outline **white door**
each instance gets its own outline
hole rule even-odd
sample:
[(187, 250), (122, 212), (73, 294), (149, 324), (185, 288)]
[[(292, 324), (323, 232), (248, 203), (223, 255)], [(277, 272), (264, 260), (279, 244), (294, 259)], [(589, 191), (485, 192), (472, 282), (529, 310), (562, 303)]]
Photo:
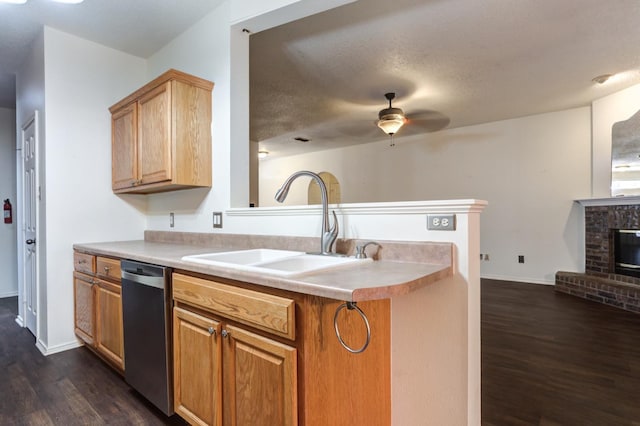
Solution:
[(22, 128), (23, 177), (23, 203), (22, 216), (24, 245), (24, 289), (24, 314), (25, 326), (37, 337), (36, 327), (38, 311), (37, 274), (36, 225), (38, 209), (37, 139), (37, 110), (35, 114)]

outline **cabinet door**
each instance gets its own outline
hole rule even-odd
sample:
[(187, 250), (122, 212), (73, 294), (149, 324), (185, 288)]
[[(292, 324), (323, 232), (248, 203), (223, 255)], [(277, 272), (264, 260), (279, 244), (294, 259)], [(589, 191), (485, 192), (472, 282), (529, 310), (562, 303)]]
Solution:
[(239, 328), (228, 325), (225, 329), (224, 356), (224, 426), (290, 426), (297, 425), (297, 368), (296, 349)]
[(122, 286), (98, 279), (96, 289), (96, 332), (95, 337), (97, 350), (108, 359), (112, 361), (119, 369), (124, 370), (124, 354), (123, 333), (122, 310), (121, 287)]
[(75, 334), (87, 344), (93, 345), (95, 332), (94, 325), (94, 285), (93, 278), (81, 273), (73, 272), (74, 290), (74, 312)]
[(112, 189), (114, 190), (131, 187), (137, 185), (138, 181), (137, 146), (137, 104), (134, 102), (113, 113), (112, 118)]
[(192, 424), (221, 426), (222, 422), (221, 414), (221, 358), (219, 341), (221, 328), (220, 323), (214, 320), (180, 308), (175, 307), (173, 311), (174, 385), (174, 411)]
[(171, 101), (171, 83), (167, 82), (154, 89), (139, 99), (138, 104), (138, 167), (141, 184), (146, 184), (170, 180), (172, 176), (172, 124)]

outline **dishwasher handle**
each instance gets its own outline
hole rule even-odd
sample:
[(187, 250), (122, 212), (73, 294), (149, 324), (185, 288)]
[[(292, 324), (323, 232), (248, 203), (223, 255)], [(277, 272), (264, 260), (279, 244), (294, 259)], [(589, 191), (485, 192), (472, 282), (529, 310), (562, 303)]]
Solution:
[(121, 276), (123, 280), (128, 280), (134, 283), (162, 289), (166, 288), (165, 287), (165, 277), (161, 276), (157, 276), (141, 275), (124, 270), (121, 271)]

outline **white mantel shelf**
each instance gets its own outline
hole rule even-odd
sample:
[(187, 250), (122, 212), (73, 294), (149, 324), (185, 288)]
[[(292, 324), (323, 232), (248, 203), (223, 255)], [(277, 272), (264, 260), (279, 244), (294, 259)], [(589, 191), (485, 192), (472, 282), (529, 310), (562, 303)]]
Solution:
[(628, 205), (640, 205), (640, 196), (623, 196), (625, 197), (602, 198), (574, 200), (583, 206), (587, 207), (598, 206), (605, 206)]

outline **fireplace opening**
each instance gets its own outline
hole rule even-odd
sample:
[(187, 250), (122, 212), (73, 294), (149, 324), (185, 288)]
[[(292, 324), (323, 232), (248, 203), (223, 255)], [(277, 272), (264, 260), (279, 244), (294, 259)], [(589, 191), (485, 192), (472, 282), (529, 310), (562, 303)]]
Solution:
[(635, 277), (640, 277), (640, 230), (614, 230), (614, 247), (615, 273)]

